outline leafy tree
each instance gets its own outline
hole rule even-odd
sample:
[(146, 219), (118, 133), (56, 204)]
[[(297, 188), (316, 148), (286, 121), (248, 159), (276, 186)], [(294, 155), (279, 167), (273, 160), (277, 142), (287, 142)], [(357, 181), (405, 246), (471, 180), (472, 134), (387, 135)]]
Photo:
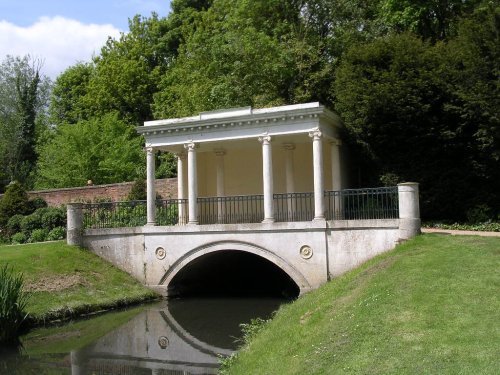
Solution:
[(75, 125), (64, 124), (57, 127), (53, 139), (41, 148), (36, 185), (37, 188), (83, 186), (89, 179), (98, 184), (129, 181), (136, 177), (137, 167), (145, 162), (142, 147), (143, 142), (142, 138), (137, 136), (134, 128), (119, 119), (117, 113), (112, 113), (96, 119), (81, 121)]
[(28, 56), (22, 58), (18, 57), (7, 56), (0, 66), (0, 156), (2, 172), (0, 174), (11, 181), (16, 180), (26, 182), (36, 162), (37, 125), (47, 126), (41, 123), (40, 119), (44, 114), (50, 88), (50, 80), (41, 74), (40, 70), (42, 65), (40, 61), (32, 59)]
[(430, 39), (434, 41), (444, 39), (454, 34), (458, 22), (461, 16), (471, 13), (483, 0), (416, 0), (383, 0), (381, 4), (381, 19), (388, 27), (400, 32), (409, 31), (416, 33), (426, 39)]
[(452, 98), (445, 109), (457, 119), (458, 131), (469, 139), (463, 150), (473, 168), (472, 173), (477, 176), (467, 208), (472, 211), (485, 204), (492, 216), (500, 214), (500, 113), (500, 6), (487, 5), (477, 9), (473, 15), (461, 21), (458, 26), (458, 36), (448, 44), (447, 79)]
[(83, 98), (87, 95), (89, 82), (94, 73), (95, 67), (89, 63), (79, 63), (70, 67), (58, 76), (54, 84), (50, 105), (50, 118), (53, 124), (59, 125), (65, 123), (74, 124), (81, 120), (85, 120), (90, 116), (89, 109), (85, 107)]
[(429, 218), (449, 218), (463, 220), (468, 210), (485, 203), (498, 208), (499, 189), (498, 136), (498, 68), (498, 15), (489, 11), (464, 21), (459, 32), (459, 37), (448, 44), (440, 43), (432, 45), (410, 34), (394, 35), (351, 47), (336, 73), (336, 81), (333, 87), (337, 99), (336, 108), (345, 121), (348, 138), (361, 150), (362, 166), (363, 185), (392, 180), (413, 180), (421, 183), (422, 201), (422, 216)]

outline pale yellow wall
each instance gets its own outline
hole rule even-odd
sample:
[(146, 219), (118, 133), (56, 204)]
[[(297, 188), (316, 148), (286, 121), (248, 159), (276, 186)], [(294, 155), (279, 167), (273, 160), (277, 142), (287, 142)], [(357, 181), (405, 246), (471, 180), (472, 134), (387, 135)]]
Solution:
[[(262, 150), (259, 143), (254, 147), (238, 149), (228, 149), (224, 157), (225, 191), (225, 196), (262, 194)], [(293, 153), (295, 177), (295, 192), (313, 192), (312, 142), (308, 138), (306, 143), (296, 143), (296, 147)], [(198, 181), (199, 189), (198, 193), (200, 197), (217, 196), (216, 177), (216, 154), (212, 151), (206, 151), (197, 153), (198, 166)], [(286, 152), (283, 148), (283, 144), (277, 136), (272, 143), (274, 193), (286, 193), (286, 177), (285, 172)], [(332, 186), (331, 171), (331, 147), (329, 141), (323, 141), (324, 177), (325, 190), (331, 190)]]

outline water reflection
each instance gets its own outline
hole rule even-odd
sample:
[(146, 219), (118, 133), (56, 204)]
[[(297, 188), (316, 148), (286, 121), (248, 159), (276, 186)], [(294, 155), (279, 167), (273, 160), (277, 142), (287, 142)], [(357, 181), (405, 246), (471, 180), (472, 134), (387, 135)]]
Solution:
[[(25, 355), (24, 367), (50, 368), (66, 368), (65, 372), (55, 372), (75, 375), (104, 374), (213, 374), (217, 372), (219, 357), (230, 355), (237, 347), (237, 340), (241, 335), (239, 324), (257, 317), (267, 318), (283, 301), (278, 299), (180, 299), (156, 304), (141, 312), (119, 327), (103, 335), (95, 341), (78, 350), (68, 346), (66, 353), (48, 353), (35, 356)], [(21, 358), (17, 357), (15, 361), (18, 365)], [(87, 324), (93, 324), (91, 319)]]

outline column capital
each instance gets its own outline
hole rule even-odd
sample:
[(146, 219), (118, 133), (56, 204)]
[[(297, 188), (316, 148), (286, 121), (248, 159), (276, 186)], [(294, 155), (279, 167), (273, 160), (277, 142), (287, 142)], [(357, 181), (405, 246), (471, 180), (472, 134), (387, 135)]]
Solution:
[(184, 143), (184, 148), (189, 152), (191, 152), (195, 150), (195, 149), (199, 147), (199, 145), (193, 142), (189, 142), (185, 144)]
[(178, 159), (185, 160), (186, 160), (187, 155), (186, 152), (182, 151), (181, 152), (175, 153), (175, 155)]
[(263, 135), (258, 138), (259, 142), (263, 144), (263, 145), (267, 145), (271, 143), (272, 137), (266, 134), (264, 135)]
[(310, 131), (309, 132), (309, 137), (313, 138), (313, 140), (318, 140), (322, 138), (323, 136), (323, 134), (319, 128), (317, 128)]
[(144, 151), (147, 153), (152, 153), (154, 152), (154, 148), (151, 146), (146, 146), (145, 148), (144, 146)]
[(214, 149), (214, 152), (216, 156), (221, 157), (225, 155), (226, 155), (226, 150), (222, 149)]
[(294, 143), (284, 143), (282, 146), (284, 150), (288, 151), (292, 151), (295, 150), (296, 146)]
[(342, 141), (340, 139), (334, 138), (330, 141), (330, 144), (333, 146), (340, 146), (342, 145)]

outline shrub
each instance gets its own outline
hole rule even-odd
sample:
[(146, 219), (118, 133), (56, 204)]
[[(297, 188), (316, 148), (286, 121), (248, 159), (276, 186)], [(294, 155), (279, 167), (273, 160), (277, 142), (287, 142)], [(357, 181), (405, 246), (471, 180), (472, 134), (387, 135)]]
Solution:
[(49, 241), (61, 240), (65, 238), (66, 236), (66, 228), (62, 227), (56, 227), (51, 230), (48, 234), (46, 240)]
[(466, 215), (469, 223), (473, 224), (482, 223), (488, 222), (491, 218), (491, 208), (484, 204), (480, 204), (473, 207), (468, 210), (467, 211)]
[(25, 190), (22, 185), (17, 182), (13, 182), (8, 186), (4, 195), (0, 201), (0, 227), (4, 227), (7, 223), (10, 217), (17, 214), (25, 214), (29, 212), (28, 196)]
[(12, 235), (11, 240), (12, 244), (21, 244), (26, 242), (27, 238), (27, 237), (23, 232), (19, 232)]
[(18, 337), (20, 327), (27, 316), (25, 309), (29, 298), (29, 294), (23, 291), (23, 274), (18, 274), (16, 275), (8, 265), (5, 265), (0, 268), (0, 343), (12, 341)]
[(12, 235), (13, 234), (21, 231), (21, 223), (24, 217), (23, 215), (17, 214), (16, 214), (9, 219), (6, 225), (7, 236), (8, 235)]
[(31, 235), (29, 239), (29, 242), (42, 242), (46, 240), (49, 233), (47, 229), (34, 229), (31, 233)]
[(131, 201), (142, 200), (146, 200), (146, 181), (141, 178), (136, 180), (135, 181), (130, 192), (127, 197), (127, 200)]
[(47, 207), (47, 203), (46, 202), (43, 198), (39, 197), (37, 197), (27, 203), (29, 204), (29, 209), (31, 213), (40, 208), (44, 208)]
[(66, 222), (66, 210), (61, 208), (50, 207), (46, 208), (42, 208), (37, 211), (41, 217), (42, 228), (43, 228), (49, 231), (57, 227), (65, 226)]
[(43, 226), (42, 221), (42, 217), (39, 211), (40, 210), (38, 210), (33, 213), (27, 216), (26, 217), (25, 215), (21, 221), (21, 230), (26, 234), (30, 234), (33, 230), (37, 229), (41, 229)]

